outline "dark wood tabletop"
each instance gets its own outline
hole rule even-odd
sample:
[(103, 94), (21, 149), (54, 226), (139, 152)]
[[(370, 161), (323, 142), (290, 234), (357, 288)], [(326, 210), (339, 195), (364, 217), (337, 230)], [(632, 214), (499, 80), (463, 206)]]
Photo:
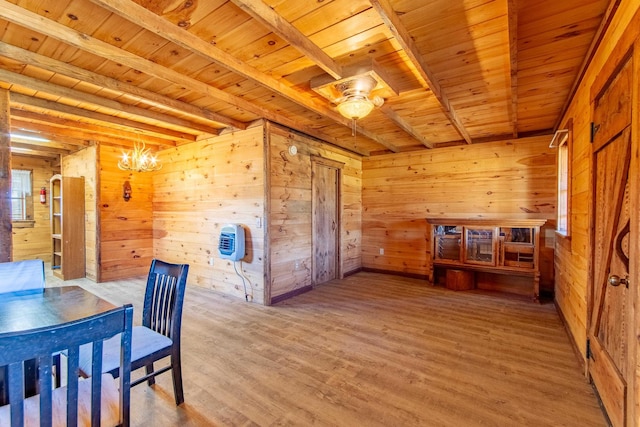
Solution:
[(78, 286), (65, 286), (61, 287), (54, 287), (27, 293), (10, 293), (0, 294), (0, 333), (21, 331), (64, 323), (104, 312), (114, 308), (113, 304)]
[[(78, 286), (63, 286), (25, 292), (0, 293), (0, 333), (17, 332), (64, 323), (104, 312), (114, 308), (113, 304)], [(25, 365), (25, 380), (27, 392), (30, 396), (35, 393), (36, 371), (35, 362)], [(0, 405), (8, 403), (8, 397), (4, 379), (6, 375), (4, 367), (0, 367)]]

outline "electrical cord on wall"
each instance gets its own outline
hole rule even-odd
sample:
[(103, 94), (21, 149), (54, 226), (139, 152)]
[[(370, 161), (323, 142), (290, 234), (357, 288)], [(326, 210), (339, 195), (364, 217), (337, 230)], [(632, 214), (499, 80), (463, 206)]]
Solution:
[[(236, 266), (236, 261), (233, 262), (234, 269), (237, 275), (242, 279), (245, 297), (245, 301), (249, 302), (248, 301), (248, 296), (246, 284), (244, 276), (239, 273)], [(253, 295), (251, 295), (251, 296), (253, 300)]]

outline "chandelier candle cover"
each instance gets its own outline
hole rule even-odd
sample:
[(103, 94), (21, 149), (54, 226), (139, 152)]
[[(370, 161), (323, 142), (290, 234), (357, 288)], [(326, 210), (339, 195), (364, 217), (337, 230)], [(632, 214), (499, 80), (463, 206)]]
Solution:
[(118, 167), (122, 170), (128, 170), (140, 172), (147, 172), (159, 170), (162, 166), (157, 160), (156, 156), (150, 154), (150, 149), (146, 149), (144, 142), (134, 142), (134, 148), (132, 152), (124, 152), (118, 163)]

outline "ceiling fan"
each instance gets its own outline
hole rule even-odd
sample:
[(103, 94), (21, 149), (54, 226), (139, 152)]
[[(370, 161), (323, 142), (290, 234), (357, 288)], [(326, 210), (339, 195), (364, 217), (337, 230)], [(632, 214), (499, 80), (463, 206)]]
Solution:
[(398, 85), (375, 60), (343, 68), (345, 77), (337, 80), (327, 74), (315, 77), (310, 82), (311, 89), (325, 98), (335, 105), (338, 112), (344, 117), (352, 121), (352, 134), (355, 135), (356, 121), (368, 115), (374, 108), (382, 106), (385, 98), (398, 95)]
[(339, 113), (346, 118), (356, 120), (365, 117), (372, 111), (374, 107), (379, 107), (383, 105), (384, 99), (379, 96), (370, 97), (371, 91), (375, 88), (378, 83), (374, 78), (369, 75), (364, 75), (338, 83), (334, 86), (343, 96), (334, 100)]

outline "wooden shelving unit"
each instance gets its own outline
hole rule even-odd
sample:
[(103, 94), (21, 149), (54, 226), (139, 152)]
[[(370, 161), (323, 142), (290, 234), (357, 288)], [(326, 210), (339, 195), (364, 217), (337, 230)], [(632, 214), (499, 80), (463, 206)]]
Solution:
[[(540, 229), (547, 220), (527, 219), (518, 220), (508, 219), (493, 219), (427, 218), (431, 225), (432, 247), (432, 259), (430, 276), (436, 282), (438, 277), (447, 277), (448, 281), (459, 280), (462, 276), (468, 283), (462, 287), (469, 289), (473, 287), (474, 274), (500, 274), (531, 278), (531, 287), (528, 293), (534, 301), (539, 301), (539, 288), (540, 274), (539, 263)], [(461, 288), (460, 283), (452, 283), (452, 288)], [(473, 273), (461, 274), (460, 271)]]
[(85, 246), (84, 225), (85, 221), (84, 214), (84, 178), (70, 177), (64, 177), (60, 175), (54, 175), (50, 180), (50, 207), (52, 250), (51, 263), (54, 275), (64, 280), (79, 278), (85, 276)]

